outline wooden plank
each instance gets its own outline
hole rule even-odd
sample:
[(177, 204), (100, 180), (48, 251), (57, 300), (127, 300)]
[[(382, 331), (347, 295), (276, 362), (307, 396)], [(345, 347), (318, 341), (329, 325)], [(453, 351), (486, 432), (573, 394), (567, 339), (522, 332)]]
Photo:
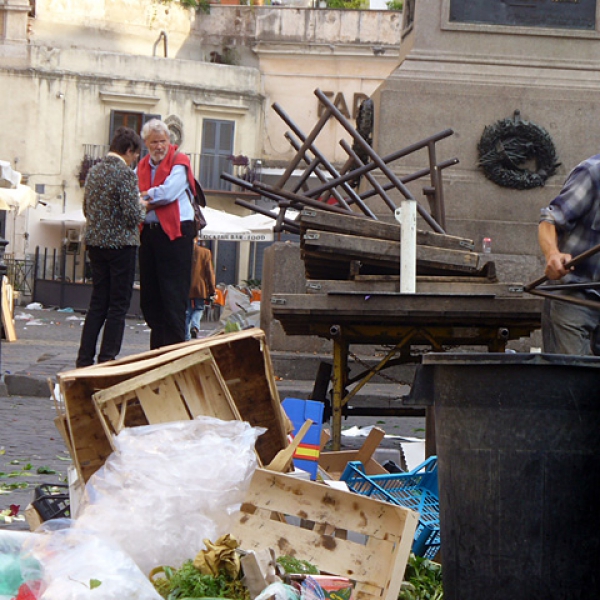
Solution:
[(128, 379), (107, 389), (101, 390), (94, 394), (94, 401), (101, 406), (110, 399), (120, 397), (124, 397), (128, 394), (135, 393), (139, 387), (158, 380), (203, 361), (212, 360), (212, 356), (208, 350), (200, 350), (196, 352), (189, 353), (181, 358), (172, 361), (134, 377)]
[[(395, 241), (400, 241), (400, 225), (394, 222), (382, 220), (376, 220), (364, 217), (331, 213), (314, 209), (303, 209), (298, 217), (302, 232), (309, 230), (327, 231), (337, 233)], [(417, 230), (417, 244), (427, 246), (458, 250), (474, 250), (474, 240), (427, 231)]]
[(365, 557), (365, 547), (357, 543), (299, 527), (291, 527), (287, 524), (252, 514), (246, 513), (242, 532), (238, 535), (238, 530), (234, 527), (234, 534), (240, 542), (240, 547), (247, 551), (271, 547), (275, 549), (277, 554), (296, 556), (318, 566), (320, 570), (337, 575), (348, 577), (356, 581), (369, 584), (376, 588), (381, 587), (378, 582), (385, 581), (390, 568), (389, 558), (392, 554), (395, 540), (392, 533), (389, 540), (372, 539), (369, 553)]
[(290, 423), (281, 405), (273, 374), (272, 364), (264, 333), (262, 335), (235, 340), (236, 352), (232, 351), (228, 343), (213, 347), (211, 351), (230, 392), (242, 420), (249, 422), (253, 426), (261, 426), (267, 429), (266, 433), (260, 436), (256, 443), (256, 449), (264, 464), (271, 462), (278, 451), (288, 446), (287, 434), (291, 429)]
[(151, 385), (141, 386), (136, 393), (149, 424), (167, 423), (177, 421), (190, 420), (190, 416), (183, 402), (172, 376), (169, 376), (159, 382), (156, 392)]
[(88, 378), (100, 378), (129, 376), (135, 373), (148, 370), (203, 349), (209, 349), (224, 344), (230, 344), (250, 338), (264, 338), (264, 331), (256, 329), (230, 333), (225, 333), (172, 345), (121, 358), (117, 360), (59, 373), (61, 380)]
[(265, 466), (266, 470), (281, 472), (287, 472), (291, 462), (294, 453), (309, 429), (313, 424), (312, 419), (307, 419), (294, 437), (293, 441), (285, 448), (279, 452), (269, 464)]
[(505, 319), (508, 324), (535, 317), (539, 322), (543, 301), (532, 296), (525, 295), (521, 297), (499, 297), (489, 294), (475, 296), (470, 294), (416, 294), (381, 293), (371, 290), (367, 297), (362, 293), (294, 294), (273, 294), (272, 299), (272, 309), (278, 319), (295, 312), (299, 318), (306, 319), (306, 315), (313, 317), (319, 314), (331, 316), (332, 323), (349, 321), (359, 322), (368, 316), (383, 323), (393, 317), (393, 323), (417, 324), (421, 318), (432, 324), (458, 325), (462, 323), (477, 323), (482, 326), (486, 325), (485, 319), (488, 318), (494, 322)]
[[(319, 466), (323, 469), (334, 479), (339, 480), (348, 462), (358, 460), (357, 455), (358, 450), (345, 450), (341, 451), (335, 451), (321, 452), (319, 458)], [(372, 458), (364, 464), (366, 474), (371, 475), (388, 474), (388, 471), (381, 466), (378, 462)]]
[(2, 279), (1, 302), (1, 313), (4, 336), (4, 339), (8, 342), (12, 342), (17, 340), (17, 337), (13, 317), (14, 302), (13, 289), (7, 277), (3, 275)]
[[(343, 491), (336, 490), (324, 485), (258, 469), (255, 473), (238, 517), (231, 530), (245, 550), (257, 550), (272, 547), (280, 554), (290, 554), (309, 561), (325, 572), (348, 577), (356, 582), (355, 598), (367, 600), (396, 600), (398, 595), (417, 524), (417, 514), (402, 507)], [(314, 531), (296, 525), (297, 521), (274, 521), (269, 516), (274, 513), (296, 517), (300, 523), (314, 522)], [(346, 536), (346, 531), (357, 532), (360, 536)]]
[(381, 428), (373, 427), (362, 445), (357, 452), (357, 460), (361, 462), (364, 466), (371, 459), (373, 454), (383, 439), (384, 439), (385, 433)]
[(534, 297), (513, 298), (488, 296), (401, 294), (378, 295), (375, 291), (367, 294), (272, 294), (271, 307), (274, 318), (279, 319), (287, 335), (316, 335), (327, 338), (331, 337), (331, 326), (335, 324), (343, 327), (343, 334), (350, 343), (396, 343), (410, 332), (415, 332), (410, 344), (423, 343), (429, 347), (431, 336), (441, 345), (488, 345), (497, 342), (499, 327), (506, 331), (506, 341), (526, 336), (540, 327), (543, 301)]
[[(349, 259), (399, 269), (400, 251), (400, 242), (311, 230), (307, 230), (303, 237), (303, 244), (305, 248), (325, 254), (332, 254), (339, 258), (342, 254)], [(479, 267), (479, 257), (476, 253), (464, 251), (417, 245), (417, 268), (427, 267), (445, 270), (455, 270), (467, 272), (475, 272)]]
[(354, 450), (327, 452), (321, 452), (319, 458), (319, 466), (323, 469), (334, 479), (339, 479), (349, 461), (358, 461), (362, 463), (366, 473), (370, 475), (379, 474), (388, 474), (388, 471), (372, 458), (373, 454), (385, 436), (385, 432), (381, 429), (377, 427), (373, 427), (363, 444), (358, 450)]
[[(442, 281), (436, 281), (431, 278), (427, 280), (422, 280), (418, 277), (416, 283), (416, 294), (422, 294), (492, 296), (520, 298), (530, 297), (523, 290), (523, 285), (518, 283), (493, 283), (481, 278), (471, 277), (457, 278), (461, 281), (453, 281), (453, 277), (441, 277)], [(356, 292), (372, 293), (374, 289), (379, 293), (399, 293), (399, 277), (386, 279), (376, 276), (368, 276), (346, 281), (330, 280), (311, 280), (306, 282), (306, 290), (308, 294), (323, 294), (341, 292), (345, 293)]]
[(201, 408), (201, 412), (197, 412), (195, 404), (195, 396), (192, 394), (185, 397), (193, 417), (203, 414), (210, 415), (223, 420), (241, 420), (240, 413), (228, 390), (227, 386), (220, 372), (212, 361), (209, 363), (204, 363), (196, 365), (194, 371), (202, 389), (202, 395), (203, 403)]
[[(117, 434), (126, 426), (132, 426), (127, 417), (128, 404), (131, 399), (139, 401), (146, 425), (192, 419), (201, 414), (228, 420), (241, 418), (209, 350), (201, 350), (194, 353), (100, 391), (93, 395), (93, 400), (100, 410), (100, 417), (105, 423), (107, 417)], [(178, 382), (183, 383), (183, 390), (179, 387)]]

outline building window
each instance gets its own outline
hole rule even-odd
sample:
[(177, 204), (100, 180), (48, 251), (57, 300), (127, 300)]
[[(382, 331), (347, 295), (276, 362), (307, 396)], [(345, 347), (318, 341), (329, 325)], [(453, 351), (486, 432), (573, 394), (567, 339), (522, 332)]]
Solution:
[[(148, 121), (155, 118), (160, 119), (161, 115), (138, 112), (111, 110), (110, 121), (109, 144), (112, 139), (116, 130), (122, 126), (129, 127), (141, 135), (141, 130), (144, 124)], [(147, 150), (143, 144), (142, 147), (141, 158), (147, 154)]]
[(203, 123), (202, 146), (200, 164), (200, 182), (205, 189), (219, 190), (231, 190), (231, 183), (221, 180), (220, 176), (222, 172), (232, 173), (232, 163), (229, 158), (233, 153), (235, 122), (226, 120), (204, 119)]

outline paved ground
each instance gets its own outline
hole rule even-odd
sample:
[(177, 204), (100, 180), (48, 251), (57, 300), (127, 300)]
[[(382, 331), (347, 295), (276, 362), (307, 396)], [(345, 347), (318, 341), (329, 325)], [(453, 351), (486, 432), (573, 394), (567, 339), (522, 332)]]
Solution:
[[(81, 314), (46, 310), (37, 310), (18, 306), (15, 311), (15, 326), (18, 340), (14, 342), (0, 341), (0, 372), (3, 376), (0, 386), (0, 512), (12, 505), (20, 505), (22, 511), (30, 503), (35, 488), (44, 483), (66, 483), (67, 470), (71, 461), (61, 437), (54, 425), (55, 408), (46, 379), (61, 371), (74, 368), (83, 318)], [(344, 427), (378, 425), (390, 434), (423, 438), (424, 420), (419, 418), (355, 417), (344, 420)], [(149, 330), (141, 320), (128, 319), (121, 356), (139, 353), (149, 349)], [(394, 458), (400, 445), (398, 439), (388, 438), (381, 444)], [(349, 448), (361, 446), (364, 437), (344, 437), (344, 445)], [(0, 521), (0, 529), (28, 529), (27, 523), (19, 522), (4, 526)], [(313, 382), (299, 382), (296, 388), (310, 390)], [(282, 390), (295, 389), (291, 381), (280, 382)], [(203, 327), (214, 328), (217, 324), (204, 322)]]

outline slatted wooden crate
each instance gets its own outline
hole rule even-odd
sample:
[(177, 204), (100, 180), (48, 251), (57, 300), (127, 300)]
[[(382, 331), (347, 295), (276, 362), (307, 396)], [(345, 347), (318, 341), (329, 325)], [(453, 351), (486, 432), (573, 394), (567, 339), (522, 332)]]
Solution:
[[(149, 422), (138, 397), (132, 402), (135, 392), (130, 388), (144, 382), (143, 375), (155, 370), (152, 376), (167, 375), (168, 383), (159, 384), (154, 390), (142, 392), (153, 420), (160, 418), (156, 413), (166, 401), (165, 412), (173, 417), (186, 413), (188, 418), (204, 409), (214, 416), (231, 414), (231, 418), (240, 418), (255, 426), (265, 427), (268, 431), (258, 438), (256, 449), (262, 464), (268, 464), (278, 452), (288, 445), (287, 436), (289, 425), (281, 407), (264, 332), (255, 329), (215, 336), (126, 357), (117, 361), (61, 373), (57, 376), (64, 399), (73, 460), (82, 481), (86, 482), (95, 471), (102, 466), (112, 451), (110, 434), (120, 426), (114, 410), (121, 410), (123, 403), (109, 407), (108, 402), (100, 412), (92, 397), (102, 400), (104, 391), (119, 385), (124, 386), (116, 389), (130, 395), (124, 410), (123, 425), (138, 426)], [(160, 396), (162, 400), (153, 399), (152, 394)], [(172, 396), (167, 390), (178, 390)], [(170, 407), (171, 398), (177, 408)]]
[[(258, 550), (271, 547), (280, 555), (288, 554), (312, 563), (325, 573), (347, 577), (356, 582), (354, 600), (397, 600), (418, 520), (417, 514), (404, 508), (290, 476), (257, 469), (232, 531), (243, 550)], [(306, 522), (315, 523), (312, 529), (305, 529)]]
[(112, 446), (113, 436), (121, 431), (124, 427), (141, 424), (146, 425), (193, 419), (200, 415), (210, 416), (225, 420), (232, 420), (241, 418), (210, 350), (202, 349), (95, 393), (93, 399), (105, 430)]
[[(388, 222), (357, 216), (337, 214), (305, 207), (299, 217), (301, 246), (306, 278), (310, 280), (326, 279), (333, 280), (352, 279), (360, 275), (398, 274), (400, 261), (400, 225), (396, 222)], [(474, 240), (427, 231), (417, 230), (416, 262), (418, 275), (465, 275), (477, 278), (487, 277), (488, 270), (485, 266), (486, 262), (474, 250)]]

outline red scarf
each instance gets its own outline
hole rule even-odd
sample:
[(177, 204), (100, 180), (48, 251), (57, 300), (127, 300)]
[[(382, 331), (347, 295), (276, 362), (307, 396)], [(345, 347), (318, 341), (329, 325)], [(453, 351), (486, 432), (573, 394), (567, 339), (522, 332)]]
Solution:
[[(140, 190), (145, 191), (163, 184), (171, 172), (174, 165), (185, 165), (188, 177), (188, 181), (193, 195), (195, 192), (195, 184), (189, 159), (185, 154), (177, 151), (177, 146), (170, 145), (168, 153), (165, 157), (159, 164), (155, 172), (154, 181), (151, 180), (150, 154), (146, 155), (139, 163), (137, 169)], [(160, 206), (155, 208), (156, 215), (163, 230), (167, 235), (171, 241), (182, 236), (180, 224), (180, 219), (179, 202), (176, 200), (168, 204)]]

